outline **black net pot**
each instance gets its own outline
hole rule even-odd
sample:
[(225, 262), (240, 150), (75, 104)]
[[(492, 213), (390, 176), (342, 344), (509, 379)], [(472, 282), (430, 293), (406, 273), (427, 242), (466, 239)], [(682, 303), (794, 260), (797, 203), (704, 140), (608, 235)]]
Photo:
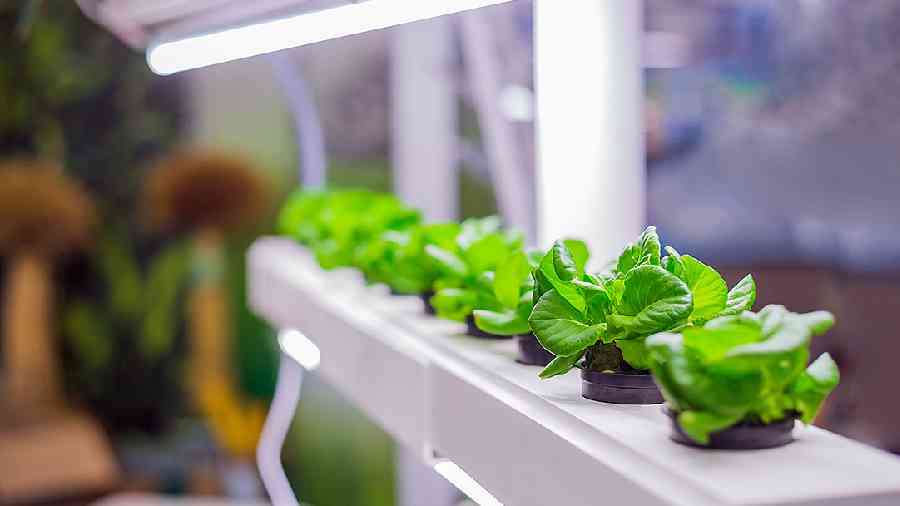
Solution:
[(548, 365), (555, 357), (552, 353), (543, 348), (534, 335), (529, 333), (516, 336), (518, 348), (518, 353), (517, 362), (527, 365), (544, 366)]
[(601, 372), (582, 369), (582, 396), (587, 399), (603, 402), (619, 404), (659, 404), (663, 402), (662, 394), (649, 373), (639, 373)]
[(467, 328), (466, 334), (473, 337), (484, 339), (491, 339), (496, 340), (509, 339), (513, 336), (505, 336), (490, 334), (479, 329), (475, 323), (474, 316), (470, 314), (467, 316), (465, 321)]
[(430, 290), (419, 295), (423, 303), (424, 312), (429, 315), (435, 315), (436, 313), (434, 306), (431, 304), (430, 299), (436, 293)]
[(685, 433), (677, 422), (677, 413), (666, 408), (663, 410), (670, 419), (672, 430), (671, 439), (676, 442), (688, 446), (705, 449), (740, 450), (766, 449), (783, 446), (793, 441), (793, 431), (795, 424), (795, 417), (790, 417), (767, 424), (742, 422), (710, 434), (710, 442), (706, 445), (696, 442)]

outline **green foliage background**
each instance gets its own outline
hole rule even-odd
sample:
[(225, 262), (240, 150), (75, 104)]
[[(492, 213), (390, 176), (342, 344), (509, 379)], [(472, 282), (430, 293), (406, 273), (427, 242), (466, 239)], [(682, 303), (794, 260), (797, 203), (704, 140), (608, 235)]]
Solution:
[[(178, 81), (155, 79), (140, 56), (83, 16), (74, 1), (4, 0), (0, 2), (0, 157), (33, 156), (58, 161), (73, 178), (83, 182), (98, 208), (100, 225), (93, 250), (65, 259), (58, 268), (60, 333), (65, 339), (66, 379), (69, 390), (94, 410), (111, 428), (159, 431), (178, 410), (178, 401), (162, 402), (178, 390), (179, 373), (174, 338), (182, 325), (176, 302), (141, 304), (142, 288), (153, 288), (153, 300), (184, 276), (176, 262), (158, 263), (156, 254), (170, 249), (165, 238), (147, 238), (139, 226), (138, 191), (147, 163), (173, 145), (180, 134)], [(144, 287), (143, 275), (151, 270), (155, 281)], [(149, 334), (157, 334), (155, 349), (148, 349)]]
[(179, 110), (177, 80), (155, 80), (140, 54), (126, 47), (111, 35), (86, 19), (73, 1), (25, 0), (5, 0), (0, 3), (0, 155), (33, 154), (62, 161), (69, 172), (76, 175), (119, 216), (132, 210), (135, 194), (147, 161), (175, 142), (179, 134)]

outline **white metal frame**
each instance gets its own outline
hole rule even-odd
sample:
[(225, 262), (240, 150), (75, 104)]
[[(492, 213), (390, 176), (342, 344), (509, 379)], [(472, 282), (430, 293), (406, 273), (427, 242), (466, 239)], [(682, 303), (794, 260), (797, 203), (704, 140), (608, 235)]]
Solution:
[(467, 69), (468, 80), (481, 129), (482, 142), (491, 164), (490, 173), (499, 212), (508, 226), (521, 230), (534, 242), (534, 219), (530, 202), (531, 190), (528, 183), (528, 171), (520, 152), (521, 144), (517, 143), (513, 126), (500, 110), (500, 98), (503, 85), (500, 74), (499, 59), (496, 54), (496, 42), (491, 31), (492, 27), (483, 9), (464, 13), (459, 16), (462, 49)]
[(327, 181), (327, 158), (324, 134), (312, 92), (302, 74), (302, 68), (286, 53), (280, 52), (268, 56), (273, 68), (275, 77), (282, 87), (286, 99), (290, 107), (295, 126), (295, 135), (297, 146), (301, 185), (306, 188), (323, 188)]
[(448, 16), (396, 27), (390, 32), (391, 86), (391, 128), (399, 134), (391, 136), (391, 154), (395, 193), (408, 204), (422, 211), (428, 221), (451, 221), (458, 218), (457, 94), (453, 63), (453, 22)]
[(602, 260), (613, 258), (625, 243), (640, 233), (645, 221), (643, 97), (641, 46), (643, 1), (629, 0), (568, 0), (564, 3), (551, 0), (535, 0), (535, 79), (537, 107), (537, 182), (538, 236), (541, 245), (548, 246), (559, 237), (582, 237), (589, 243), (594, 258)]

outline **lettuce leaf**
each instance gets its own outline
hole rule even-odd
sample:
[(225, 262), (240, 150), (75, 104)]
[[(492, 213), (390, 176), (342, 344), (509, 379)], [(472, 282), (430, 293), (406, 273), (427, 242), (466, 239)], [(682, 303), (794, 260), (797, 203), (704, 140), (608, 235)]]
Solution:
[(659, 333), (647, 338), (646, 343), (652, 372), (670, 406), (679, 413), (678, 422), (686, 434), (700, 443), (707, 443), (711, 433), (741, 421), (768, 423), (797, 415), (805, 424), (813, 421), (826, 397), (839, 383), (838, 367), (827, 353), (808, 366), (810, 338), (826, 331), (833, 323), (832, 314), (823, 311), (801, 314), (793, 313), (781, 306), (770, 305), (755, 313), (743, 310), (740, 314), (716, 318), (701, 326), (689, 326), (676, 333)]

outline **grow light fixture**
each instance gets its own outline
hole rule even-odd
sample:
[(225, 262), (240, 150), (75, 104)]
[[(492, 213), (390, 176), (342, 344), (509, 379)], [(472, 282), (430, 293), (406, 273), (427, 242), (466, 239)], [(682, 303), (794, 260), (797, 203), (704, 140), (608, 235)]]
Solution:
[(298, 330), (294, 329), (286, 329), (279, 332), (278, 341), (280, 346), (284, 353), (288, 355), (306, 369), (310, 371), (315, 369), (320, 363), (320, 349), (302, 333)]
[(161, 40), (151, 43), (147, 50), (148, 64), (154, 72), (164, 75), (273, 52), (280, 50), (385, 28), (492, 5), (504, 3), (512, 0), (365, 0), (360, 2), (245, 25), (172, 40)]
[(435, 463), (433, 467), (435, 471), (480, 506), (504, 506), (500, 502), (477, 482), (461, 468), (456, 464), (450, 460), (442, 459)]

